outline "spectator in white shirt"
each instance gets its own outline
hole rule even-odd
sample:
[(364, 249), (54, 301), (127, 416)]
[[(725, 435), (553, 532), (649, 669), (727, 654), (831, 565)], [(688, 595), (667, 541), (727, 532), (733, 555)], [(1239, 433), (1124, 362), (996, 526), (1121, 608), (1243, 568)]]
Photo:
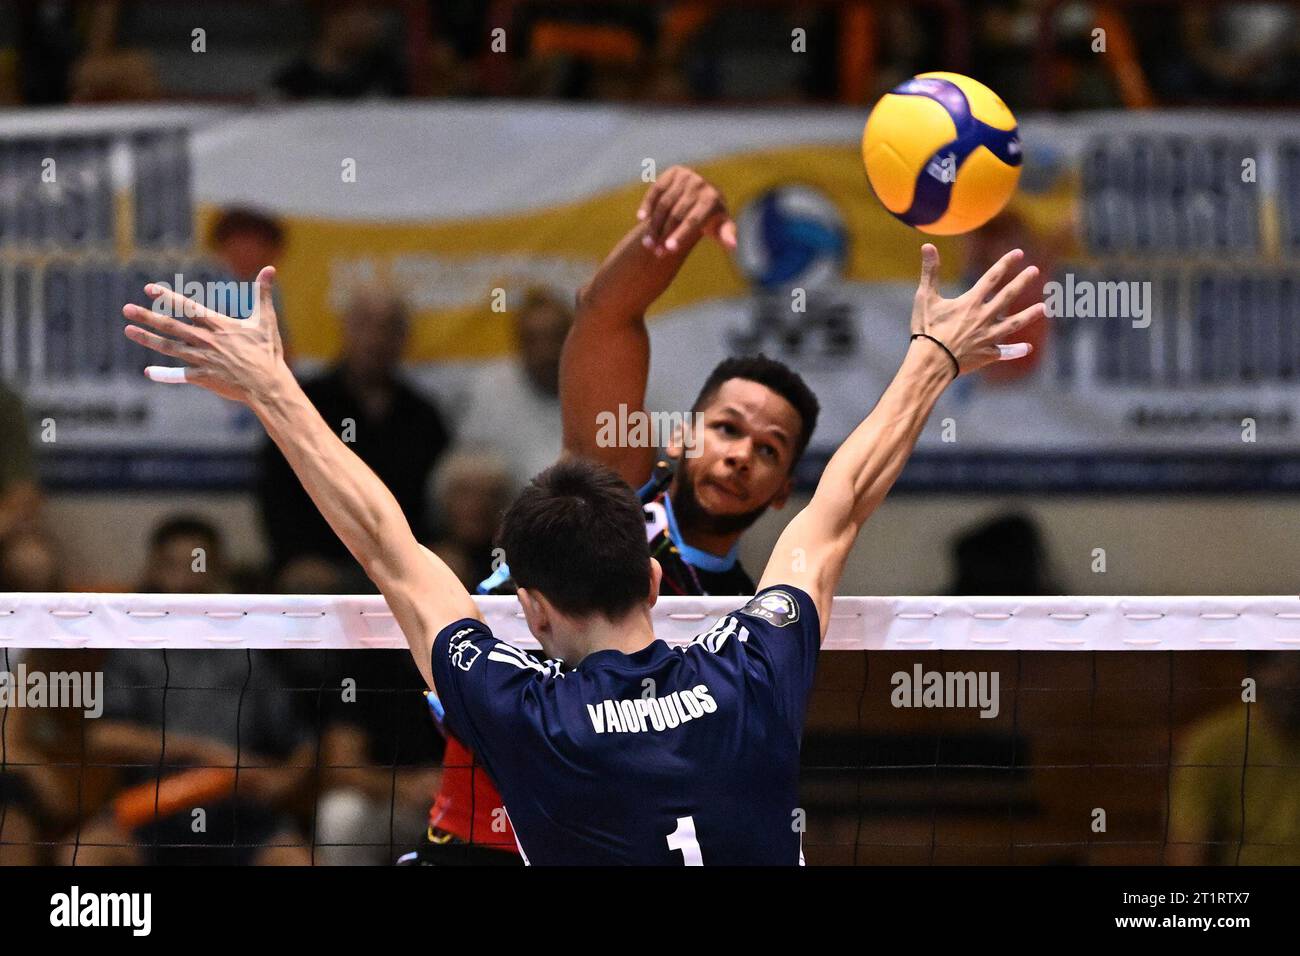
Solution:
[(559, 456), (562, 444), (562, 426), (558, 390), (560, 354), (573, 316), (572, 308), (554, 291), (536, 287), (526, 291), (519, 309), (514, 313), (517, 350), (513, 360), (485, 369), (474, 381), (469, 390), (465, 416), (457, 433), (461, 447), (492, 453), (506, 463), (514, 487), (522, 487), (534, 475), (553, 464)]

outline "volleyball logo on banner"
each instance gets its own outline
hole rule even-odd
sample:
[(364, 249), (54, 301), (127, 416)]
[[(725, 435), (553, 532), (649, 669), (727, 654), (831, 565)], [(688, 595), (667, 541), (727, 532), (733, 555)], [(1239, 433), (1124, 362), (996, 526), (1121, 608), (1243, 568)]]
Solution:
[(813, 188), (801, 184), (769, 190), (742, 210), (737, 220), (737, 253), (740, 266), (750, 280), (765, 290), (781, 289), (796, 285), (817, 288), (841, 276), (847, 249), (848, 239), (841, 216), (831, 200)]
[(742, 210), (737, 219), (737, 257), (739, 266), (756, 291), (750, 328), (730, 331), (727, 344), (732, 351), (753, 352), (768, 349), (791, 359), (844, 357), (855, 352), (856, 338), (852, 312), (837, 293), (848, 254), (849, 237), (840, 213), (830, 198), (812, 187), (800, 184), (782, 186), (766, 191)]

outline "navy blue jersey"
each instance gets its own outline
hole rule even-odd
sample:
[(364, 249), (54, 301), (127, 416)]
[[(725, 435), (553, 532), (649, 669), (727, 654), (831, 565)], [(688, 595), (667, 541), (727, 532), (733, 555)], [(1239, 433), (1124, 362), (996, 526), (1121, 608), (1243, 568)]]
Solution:
[(433, 644), (432, 670), (449, 729), (478, 755), (499, 788), (526, 861), (536, 864), (643, 865), (795, 865), (800, 863), (802, 819), (798, 797), (800, 741), (821, 638), (817, 612), (809, 596), (795, 587), (768, 588), (680, 648), (658, 640), (632, 655), (601, 649), (567, 671), (556, 661), (545, 662), (495, 637), (483, 623), (465, 618), (441, 630)]

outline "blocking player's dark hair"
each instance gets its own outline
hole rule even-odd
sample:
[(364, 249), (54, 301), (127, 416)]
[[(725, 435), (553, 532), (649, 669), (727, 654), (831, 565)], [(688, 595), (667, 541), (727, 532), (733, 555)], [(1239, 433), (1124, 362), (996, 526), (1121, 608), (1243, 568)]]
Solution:
[(585, 459), (565, 459), (537, 475), (520, 493), (504, 515), (496, 538), (518, 586), (539, 591), (561, 612), (578, 616), (600, 614), (614, 621), (648, 598), (650, 569), (643, 510), (632, 489), (613, 471)]
[(820, 408), (817, 398), (800, 375), (783, 363), (761, 354), (751, 356), (727, 358), (717, 365), (706, 380), (692, 408), (693, 413), (700, 411), (712, 400), (725, 382), (737, 378), (755, 382), (765, 386), (785, 398), (798, 411), (801, 421), (801, 431), (797, 438), (791, 467), (797, 462), (806, 449), (815, 429)]

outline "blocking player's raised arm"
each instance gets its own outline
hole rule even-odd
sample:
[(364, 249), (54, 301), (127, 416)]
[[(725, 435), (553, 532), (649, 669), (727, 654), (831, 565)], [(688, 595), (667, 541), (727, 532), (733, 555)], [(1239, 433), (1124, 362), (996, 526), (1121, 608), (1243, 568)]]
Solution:
[(421, 673), (432, 688), (430, 653), (435, 637), (444, 626), (465, 617), (479, 618), (478, 607), (450, 569), (418, 543), (395, 497), (375, 474), (328, 426), (299, 386), (284, 361), (271, 293), (274, 270), (266, 267), (258, 276), (258, 300), (251, 318), (239, 321), (208, 309), (161, 286), (147, 286), (145, 291), (168, 309), (170, 316), (129, 304), (123, 314), (163, 335), (129, 324), (124, 331), (132, 341), (186, 363), (184, 368), (149, 367), (145, 373), (158, 382), (195, 384), (228, 399), (246, 403), (259, 418), (327, 522), (384, 595), (409, 644)]
[(638, 223), (626, 234), (579, 293), (574, 321), (566, 339), (561, 360), (560, 383), (564, 451), (604, 463), (635, 487), (646, 479), (653, 463), (654, 448), (630, 448), (602, 445), (598, 440), (601, 413), (618, 413), (621, 404), (630, 412), (644, 409), (650, 361), (650, 344), (644, 316), (651, 304), (667, 289), (701, 236), (710, 235), (729, 248), (735, 247), (735, 230), (718, 189), (686, 167), (673, 167), (663, 172), (646, 193), (637, 212)]
[(847, 557), (863, 525), (887, 494), (908, 460), (929, 414), (942, 392), (958, 375), (997, 361), (1023, 357), (1031, 351), (1028, 343), (997, 344), (1044, 314), (1041, 302), (1006, 318), (1004, 313), (1038, 273), (1030, 266), (1006, 281), (1023, 254), (1017, 249), (1004, 255), (966, 294), (950, 300), (940, 297), (937, 285), (939, 258), (935, 247), (926, 243), (922, 250), (922, 276), (912, 314), (912, 341), (902, 366), (871, 413), (849, 436), (828, 462), (811, 501), (790, 523), (780, 536), (759, 585), (759, 590), (778, 584), (792, 585), (806, 591), (817, 606), (823, 639), (830, 619), (830, 605)]

